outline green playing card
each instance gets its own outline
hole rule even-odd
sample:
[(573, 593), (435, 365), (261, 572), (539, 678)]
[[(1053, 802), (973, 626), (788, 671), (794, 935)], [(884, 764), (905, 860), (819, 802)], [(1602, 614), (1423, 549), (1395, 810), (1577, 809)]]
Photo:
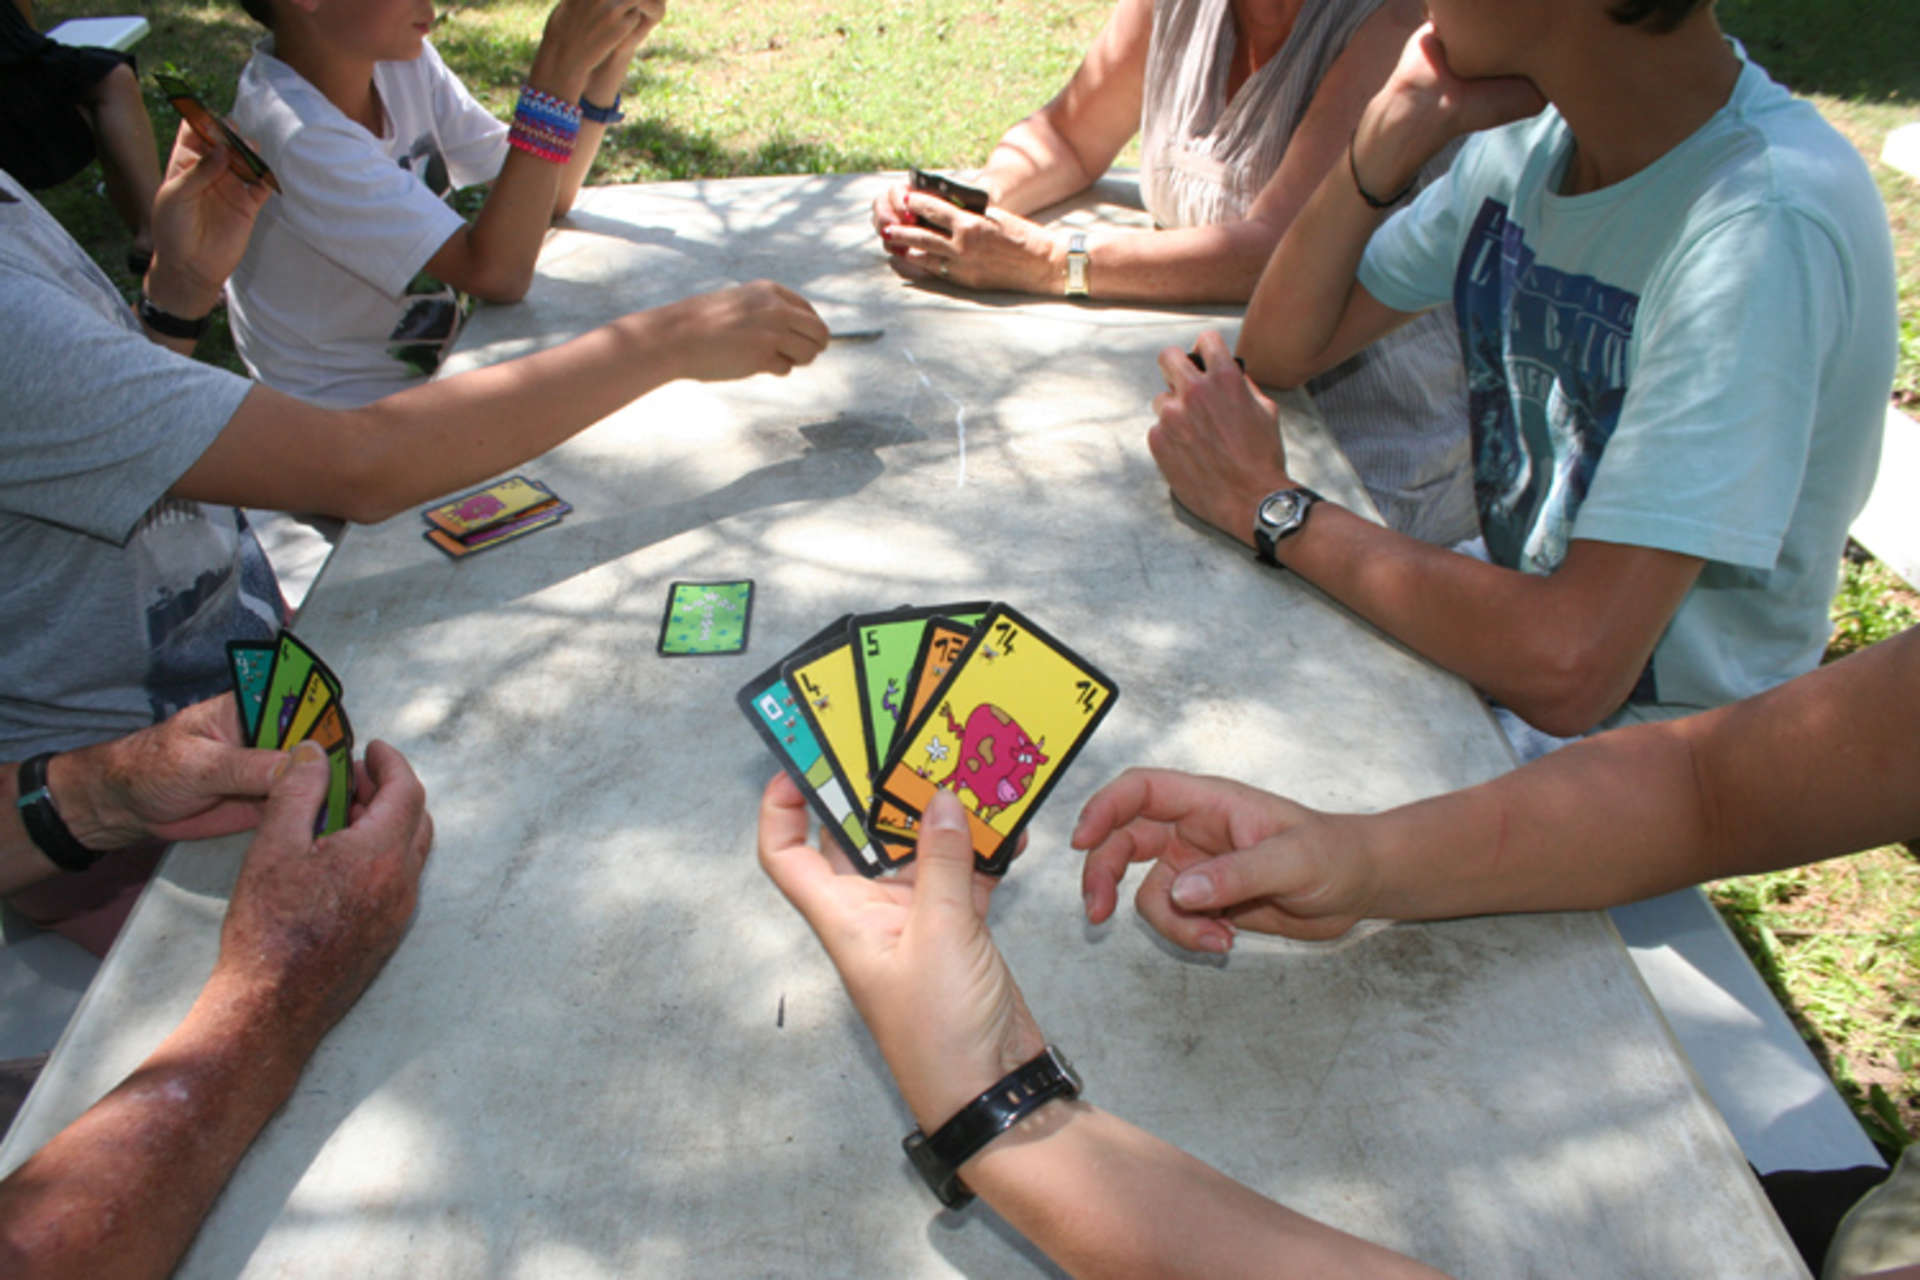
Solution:
[(696, 656), (738, 653), (747, 648), (754, 582), (747, 580), (713, 582), (674, 582), (670, 587), (657, 649), (662, 656)]

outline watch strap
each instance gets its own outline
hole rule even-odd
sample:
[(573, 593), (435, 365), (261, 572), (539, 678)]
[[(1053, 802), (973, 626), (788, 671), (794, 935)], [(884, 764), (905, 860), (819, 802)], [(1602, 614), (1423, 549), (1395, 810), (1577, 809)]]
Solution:
[(153, 303), (142, 288), (139, 297), (137, 307), (138, 318), (145, 327), (164, 336), (181, 339), (197, 340), (205, 334), (210, 324), (210, 314), (196, 319), (187, 319), (163, 310)]
[(70, 830), (54, 805), (47, 780), (48, 766), (55, 753), (45, 752), (21, 762), (17, 773), (18, 793), (16, 805), (29, 838), (55, 866), (66, 872), (83, 872), (105, 853), (90, 849), (80, 843)]
[(1043, 1052), (1006, 1075), (958, 1111), (929, 1137), (917, 1128), (902, 1140), (902, 1147), (927, 1185), (947, 1208), (962, 1208), (974, 1198), (960, 1178), (958, 1168), (995, 1138), (1046, 1103), (1058, 1097), (1077, 1098), (1082, 1085), (1071, 1064), (1059, 1050), (1050, 1044)]
[(623, 121), (626, 117), (621, 110), (622, 94), (616, 93), (612, 105), (604, 107), (594, 103), (583, 93), (578, 103), (581, 119), (605, 125), (611, 125)]
[(1274, 568), (1285, 568), (1277, 559), (1276, 550), (1277, 542), (1296, 533), (1304, 526), (1306, 518), (1313, 506), (1324, 500), (1317, 492), (1305, 486), (1295, 486), (1289, 489), (1278, 490), (1263, 499), (1257, 511), (1264, 510), (1267, 502), (1282, 493), (1300, 494), (1306, 504), (1299, 509), (1298, 517), (1292, 525), (1271, 533), (1257, 513), (1254, 530), (1256, 557), (1260, 562)]

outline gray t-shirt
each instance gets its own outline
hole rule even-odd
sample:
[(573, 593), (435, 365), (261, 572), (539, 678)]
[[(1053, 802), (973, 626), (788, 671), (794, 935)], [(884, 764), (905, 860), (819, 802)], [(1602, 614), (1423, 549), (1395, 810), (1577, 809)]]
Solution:
[(226, 640), (270, 638), (284, 618), (272, 571), (240, 513), (227, 507), (171, 500), (165, 494), (223, 429), (253, 384), (222, 370), (184, 358), (147, 340), (112, 284), (71, 238), (10, 176), (0, 173), (0, 364), (7, 402), (0, 414), (0, 760), (107, 739), (142, 727), (226, 687)]

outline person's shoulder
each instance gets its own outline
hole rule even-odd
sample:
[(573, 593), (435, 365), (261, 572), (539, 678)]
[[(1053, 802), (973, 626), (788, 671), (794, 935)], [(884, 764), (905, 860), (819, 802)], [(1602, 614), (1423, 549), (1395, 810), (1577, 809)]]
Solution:
[(1760, 203), (1848, 222), (1860, 216), (1885, 219), (1877, 187), (1864, 157), (1810, 104), (1771, 79), (1760, 65), (1744, 59), (1740, 77), (1727, 104), (1704, 133), (1687, 165), (1701, 181), (1701, 204), (1705, 210)]
[(1510, 192), (1519, 186), (1530, 172), (1551, 167), (1555, 157), (1567, 146), (1568, 134), (1563, 119), (1555, 108), (1549, 105), (1535, 115), (1466, 136), (1450, 168), (1456, 176), (1456, 185), (1465, 190), (1493, 193)]
[(349, 136), (357, 128), (315, 86), (291, 66), (272, 55), (270, 42), (258, 44), (241, 74), (231, 115), (236, 129), (262, 151), (271, 165), (285, 163), (285, 155), (303, 136)]

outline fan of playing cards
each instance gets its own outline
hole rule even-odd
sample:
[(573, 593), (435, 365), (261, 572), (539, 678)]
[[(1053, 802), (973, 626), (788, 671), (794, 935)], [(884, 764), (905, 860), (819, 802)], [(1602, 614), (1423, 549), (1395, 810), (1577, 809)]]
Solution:
[(226, 648), (244, 739), (256, 748), (289, 749), (310, 738), (326, 750), (331, 774), (327, 800), (315, 825), (315, 834), (333, 833), (346, 825), (353, 788), (352, 751), (355, 739), (342, 702), (342, 685), (326, 665), (289, 631), (282, 629), (273, 643), (233, 641)]
[(739, 690), (738, 702), (861, 872), (873, 877), (912, 860), (919, 816), (936, 788), (953, 790), (967, 810), (977, 867), (991, 874), (1003, 874), (1016, 849), (1019, 834), (1117, 698), (1117, 687), (1103, 673), (1007, 604), (975, 601), (842, 617)]

